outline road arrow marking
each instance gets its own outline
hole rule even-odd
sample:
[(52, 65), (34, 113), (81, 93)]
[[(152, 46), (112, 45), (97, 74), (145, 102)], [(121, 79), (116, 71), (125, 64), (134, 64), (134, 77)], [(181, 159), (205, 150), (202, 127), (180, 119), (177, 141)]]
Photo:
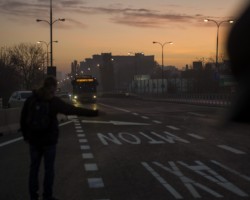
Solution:
[(100, 121), (86, 120), (82, 120), (82, 123), (93, 123), (106, 124), (121, 125), (151, 125), (147, 123), (142, 123), (130, 122), (114, 121)]

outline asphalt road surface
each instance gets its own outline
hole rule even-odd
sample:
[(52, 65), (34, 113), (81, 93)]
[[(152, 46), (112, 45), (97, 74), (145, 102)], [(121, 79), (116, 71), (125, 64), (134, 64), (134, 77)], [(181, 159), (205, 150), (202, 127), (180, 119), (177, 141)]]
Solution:
[[(225, 123), (227, 112), (226, 108), (220, 108), (140, 100), (136, 99), (113, 99), (103, 98), (95, 105), (82, 105), (86, 107), (96, 107), (101, 111), (100, 116), (92, 118), (69, 116), (69, 120), (60, 125), (60, 136), (57, 153), (54, 193), (61, 200), (173, 200), (177, 199), (232, 200), (250, 199), (250, 133), (249, 124)], [(28, 146), (22, 139), (20, 133), (0, 136), (0, 200), (29, 200), (27, 182), (29, 163)], [(42, 186), (43, 169), (42, 169), (40, 181)]]

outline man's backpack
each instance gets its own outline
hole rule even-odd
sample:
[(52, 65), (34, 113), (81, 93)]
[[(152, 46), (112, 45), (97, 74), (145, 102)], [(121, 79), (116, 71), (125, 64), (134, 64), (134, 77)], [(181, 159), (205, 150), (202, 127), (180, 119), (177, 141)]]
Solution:
[(49, 127), (51, 121), (50, 119), (50, 115), (49, 102), (47, 101), (42, 100), (35, 97), (33, 97), (30, 102), (30, 105), (28, 106), (27, 123), (28, 128), (30, 132), (37, 132), (46, 131)]

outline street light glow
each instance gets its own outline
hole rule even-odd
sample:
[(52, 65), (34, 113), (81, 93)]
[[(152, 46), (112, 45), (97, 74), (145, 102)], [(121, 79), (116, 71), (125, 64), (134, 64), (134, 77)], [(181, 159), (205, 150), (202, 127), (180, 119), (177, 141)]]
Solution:
[(53, 42), (54, 42), (52, 38), (53, 38), (52, 29), (53, 31), (53, 24), (58, 21), (60, 21), (64, 22), (66, 20), (63, 18), (59, 18), (53, 21), (52, 12), (52, 0), (50, 0), (50, 21), (40, 19), (36, 19), (37, 22), (45, 22), (49, 24), (50, 26), (50, 56), (51, 54), (50, 59), (50, 64), (51, 66), (49, 67), (53, 67)]
[(163, 80), (164, 76), (163, 72), (164, 62), (163, 56), (164, 58), (163, 50), (165, 45), (168, 44), (173, 44), (173, 42), (168, 42), (162, 43), (155, 41), (153, 41), (153, 44), (159, 44), (161, 46), (162, 52), (162, 87), (161, 85), (162, 89), (162, 95), (164, 92), (164, 85)]
[[(47, 68), (49, 65), (49, 55), (47, 54), (49, 54), (48, 50), (49, 46), (51, 43), (51, 42), (39, 41), (36, 42), (39, 44), (45, 44), (46, 45), (46, 49), (47, 53), (46, 51), (47, 55)], [(58, 43), (57, 39), (56, 41), (52, 41), (53, 44), (53, 42)]]
[(235, 22), (232, 20), (226, 20), (218, 22), (218, 21), (211, 19), (204, 19), (204, 22), (210, 22), (210, 21), (216, 24), (217, 28), (217, 32), (216, 43), (216, 67), (218, 71), (218, 49), (219, 33), (219, 29), (221, 24), (225, 23), (229, 23), (231, 24)]

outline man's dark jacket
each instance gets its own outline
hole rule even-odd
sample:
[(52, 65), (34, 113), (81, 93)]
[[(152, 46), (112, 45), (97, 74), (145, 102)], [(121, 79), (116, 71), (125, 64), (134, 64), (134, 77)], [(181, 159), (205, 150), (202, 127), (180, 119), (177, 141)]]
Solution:
[[(33, 145), (43, 146), (52, 145), (56, 144), (58, 140), (59, 132), (58, 122), (57, 118), (57, 114), (59, 113), (67, 115), (72, 115), (91, 116), (95, 116), (99, 115), (97, 110), (92, 110), (76, 107), (65, 102), (58, 97), (55, 96), (50, 99), (48, 99), (44, 98), (43, 93), (41, 90), (39, 91), (33, 91), (33, 93), (25, 102), (22, 109), (21, 114), (20, 125), (24, 140), (28, 142)], [(34, 101), (34, 98), (41, 100), (46, 101), (49, 103), (49, 115), (50, 121), (48, 129), (46, 131), (42, 130), (40, 131), (32, 132), (29, 130), (29, 126), (27, 120), (28, 114), (30, 107), (31, 102)]]

